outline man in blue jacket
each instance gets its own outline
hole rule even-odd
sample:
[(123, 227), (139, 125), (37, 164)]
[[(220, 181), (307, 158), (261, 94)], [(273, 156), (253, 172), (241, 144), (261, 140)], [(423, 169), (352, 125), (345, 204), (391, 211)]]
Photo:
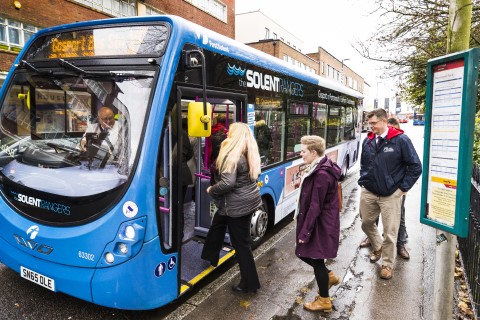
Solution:
[[(402, 198), (413, 186), (422, 173), (421, 163), (410, 139), (401, 130), (387, 126), (387, 115), (384, 109), (375, 109), (367, 114), (368, 123), (372, 130), (363, 141), (362, 148), (359, 184), (362, 188), (360, 202), (360, 213), (362, 220), (362, 229), (368, 237), (372, 245), (372, 251), (370, 255), (370, 262), (377, 262), (382, 256), (382, 265), (380, 277), (384, 279), (391, 279), (393, 265), (396, 255), (396, 244), (401, 215), (401, 204)], [(375, 223), (380, 213), (383, 227), (383, 240)]]

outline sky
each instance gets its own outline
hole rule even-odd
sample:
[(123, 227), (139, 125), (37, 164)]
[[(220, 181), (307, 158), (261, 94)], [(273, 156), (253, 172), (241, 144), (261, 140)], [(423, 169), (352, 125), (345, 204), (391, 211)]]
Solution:
[(392, 85), (380, 79), (380, 65), (363, 58), (352, 46), (359, 40), (364, 40), (373, 34), (378, 20), (371, 14), (374, 8), (371, 0), (296, 0), (287, 2), (275, 0), (236, 0), (236, 14), (240, 13), (259, 10), (292, 34), (304, 42), (303, 53), (317, 52), (319, 46), (323, 48), (340, 60), (350, 59), (344, 63), (354, 71), (362, 76), (371, 87), (370, 92), (375, 98), (377, 89), (381, 91)]

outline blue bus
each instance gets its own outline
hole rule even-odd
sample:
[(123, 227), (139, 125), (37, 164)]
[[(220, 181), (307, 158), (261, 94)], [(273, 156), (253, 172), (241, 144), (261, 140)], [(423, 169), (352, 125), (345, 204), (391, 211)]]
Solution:
[(425, 121), (424, 117), (425, 117), (423, 113), (419, 113), (415, 112), (414, 114), (413, 121), (413, 125), (425, 125)]
[[(327, 143), (327, 155), (338, 162), (345, 176), (359, 156), (361, 121), (358, 116), (362, 97), (358, 92), (295, 67), (285, 62), (175, 16), (148, 16), (83, 22), (43, 29), (32, 38), (16, 59), (0, 92), (0, 262), (47, 290), (64, 293), (96, 304), (119, 309), (142, 310), (157, 308), (175, 300), (215, 269), (199, 257), (215, 208), (206, 192), (210, 177), (211, 126), (222, 116), (228, 124), (237, 121), (247, 122), (256, 133), (256, 125), (262, 121), (269, 129), (268, 145), (262, 154), (263, 171), (258, 181), (264, 203), (252, 218), (252, 237), (256, 244), (262, 240), (268, 227), (277, 223), (294, 210), (300, 177), (305, 167), (296, 147), (302, 135), (313, 134), (324, 137)], [(117, 132), (89, 132), (104, 106), (110, 108)], [(189, 144), (195, 145), (195, 172), (184, 169), (183, 150)], [(227, 235), (220, 264), (235, 256)], [(184, 183), (189, 176), (195, 178), (194, 189)], [(185, 196), (193, 190), (192, 202)]]

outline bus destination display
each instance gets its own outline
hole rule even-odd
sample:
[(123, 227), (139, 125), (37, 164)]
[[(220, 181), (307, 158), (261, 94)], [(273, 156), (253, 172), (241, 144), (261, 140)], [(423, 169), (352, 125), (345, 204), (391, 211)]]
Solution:
[(82, 57), (105, 56), (127, 56), (141, 54), (159, 55), (164, 50), (168, 34), (168, 28), (165, 26), (137, 26), (133, 27), (121, 27), (83, 30), (61, 33), (44, 37), (34, 43), (34, 45), (27, 54), (28, 60), (39, 59), (72, 58)]

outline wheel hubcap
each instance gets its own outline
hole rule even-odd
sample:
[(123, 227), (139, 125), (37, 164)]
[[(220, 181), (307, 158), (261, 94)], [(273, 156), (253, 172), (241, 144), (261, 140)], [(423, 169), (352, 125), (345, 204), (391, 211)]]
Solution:
[(253, 241), (256, 241), (264, 236), (266, 232), (268, 223), (268, 216), (266, 212), (261, 209), (257, 209), (253, 215), (251, 221), (251, 234)]

